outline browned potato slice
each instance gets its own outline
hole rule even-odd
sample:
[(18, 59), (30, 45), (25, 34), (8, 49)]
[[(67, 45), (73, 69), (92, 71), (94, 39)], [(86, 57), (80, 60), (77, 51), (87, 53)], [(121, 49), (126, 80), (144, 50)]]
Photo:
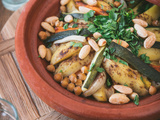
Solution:
[(107, 3), (103, 1), (97, 1), (97, 6), (103, 10), (105, 11), (110, 10), (112, 9), (111, 5), (110, 5)]
[(138, 71), (134, 70), (128, 66), (121, 63), (118, 62), (120, 61), (115, 62), (114, 60), (106, 59), (103, 61), (103, 65), (108, 74), (111, 76), (112, 80), (115, 84), (120, 84), (124, 85), (126, 84), (134, 90), (132, 91), (134, 91), (140, 95), (140, 96), (144, 96), (148, 94), (148, 92), (146, 88), (145, 89), (145, 85), (141, 79), (141, 75)]
[(90, 53), (86, 58), (82, 59), (79, 58), (78, 55), (73, 56), (70, 58), (66, 60), (61, 63), (60, 64), (58, 68), (56, 69), (55, 74), (58, 73), (62, 70), (63, 72), (63, 76), (65, 77), (71, 75), (71, 74), (76, 72), (82, 68), (80, 67), (87, 65), (92, 61), (94, 54), (95, 53)]

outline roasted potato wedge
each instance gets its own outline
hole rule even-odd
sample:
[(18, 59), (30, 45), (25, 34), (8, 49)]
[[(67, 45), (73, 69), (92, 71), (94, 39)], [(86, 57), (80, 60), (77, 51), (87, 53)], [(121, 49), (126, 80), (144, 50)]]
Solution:
[(109, 10), (109, 12), (112, 8), (111, 5), (106, 2), (102, 1), (97, 1), (97, 6), (103, 10), (105, 11)]
[(105, 86), (103, 85), (97, 92), (93, 94), (93, 97), (98, 101), (103, 101), (103, 102), (107, 101), (107, 98), (105, 90)]
[(69, 0), (71, 1), (67, 4), (66, 8), (67, 6), (67, 12), (70, 13), (79, 13), (79, 11), (76, 7), (74, 0)]
[(109, 74), (112, 79), (113, 83), (118, 84), (122, 84), (122, 85), (126, 84), (133, 89), (133, 91), (137, 92), (140, 96), (144, 96), (148, 94), (148, 93), (147, 89), (146, 89), (144, 84), (140, 78), (141, 78), (141, 74), (139, 73), (137, 72), (139, 71), (134, 70), (128, 66), (121, 63), (118, 62), (120, 61), (115, 62), (114, 60), (106, 59), (104, 59), (103, 64), (104, 67), (107, 73)]
[(76, 47), (70, 46), (70, 42), (63, 44), (56, 50), (52, 56), (51, 61), (52, 62), (50, 64), (54, 65), (70, 57), (74, 54), (80, 51), (81, 48), (80, 47)]
[(152, 22), (152, 21), (156, 20), (160, 17), (160, 13), (159, 10), (160, 12), (160, 7), (156, 5), (153, 5), (152, 7), (143, 13), (137, 16), (136, 18), (142, 19), (146, 21), (150, 26)]
[(63, 72), (63, 76), (65, 77), (71, 75), (71, 74), (76, 72), (81, 69), (81, 67), (89, 64), (93, 58), (94, 57), (94, 53), (90, 53), (85, 59), (80, 59), (78, 56), (78, 55), (73, 56), (70, 58), (66, 60), (59, 64), (59, 67), (56, 69), (55, 74), (58, 73), (62, 70)]
[(143, 47), (141, 47), (141, 48), (138, 53), (139, 53), (138, 56), (142, 55), (143, 54), (147, 54), (145, 55), (149, 57), (151, 61), (159, 61), (160, 59), (160, 49), (152, 48), (146, 49)]
[(146, 88), (149, 89), (150, 85), (151, 87), (151, 82), (146, 78), (148, 77), (142, 76), (143, 80), (143, 84), (144, 83)]
[(52, 43), (54, 44), (49, 48), (51, 51), (53, 56), (53, 52), (54, 54), (56, 50), (62, 45), (64, 44), (56, 44)]

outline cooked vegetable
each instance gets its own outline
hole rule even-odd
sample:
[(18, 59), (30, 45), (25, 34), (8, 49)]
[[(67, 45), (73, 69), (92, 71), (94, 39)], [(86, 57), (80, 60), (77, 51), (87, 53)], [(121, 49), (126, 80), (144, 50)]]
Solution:
[(106, 11), (110, 11), (112, 9), (111, 5), (106, 2), (102, 1), (97, 1), (97, 6), (103, 10)]
[(146, 29), (149, 31), (153, 32), (156, 36), (156, 41), (159, 42), (160, 42), (160, 27), (147, 27)]
[[(43, 42), (45, 43), (45, 44), (56, 41), (56, 40), (63, 39), (65, 37), (73, 35), (77, 35), (77, 32), (79, 31), (75, 30), (67, 30), (69, 31), (60, 32), (53, 35)], [(91, 34), (86, 28), (82, 29), (81, 29), (80, 33), (78, 34), (82, 36), (85, 35), (90, 35)]]
[(105, 91), (105, 86), (104, 86), (100, 88), (97, 92), (93, 94), (93, 97), (98, 101), (103, 101), (103, 102), (107, 101), (107, 99)]
[(114, 2), (114, 0), (104, 0), (102, 1), (106, 2), (110, 4), (113, 4)]
[(145, 88), (149, 89), (150, 85), (151, 87), (151, 82), (146, 78), (148, 77), (142, 76), (141, 79), (145, 85)]
[(54, 44), (49, 48), (51, 50), (52, 54), (52, 56), (54, 52), (62, 45), (64, 44), (56, 44), (52, 43)]
[(139, 48), (138, 54), (139, 52), (138, 56), (143, 55), (141, 54), (146, 54), (146, 56), (148, 56), (150, 61), (156, 61), (160, 60), (160, 49), (152, 48), (146, 49), (143, 47), (142, 46), (140, 50)]
[(99, 48), (101, 49), (97, 52), (96, 53), (91, 63), (90, 69), (88, 75), (87, 73), (87, 77), (82, 86), (82, 90), (83, 92), (87, 91), (87, 90), (90, 86), (95, 78), (97, 74), (97, 72), (96, 68), (99, 67), (100, 67), (101, 64), (104, 57), (103, 58), (103, 54), (105, 47), (101, 47), (103, 48)]
[(150, 64), (150, 66), (159, 72), (160, 72), (160, 65), (158, 65)]
[(128, 8), (133, 8), (137, 6), (141, 1), (139, 0), (134, 0), (134, 3), (131, 3), (131, 0), (127, 1), (126, 2), (128, 6)]
[(64, 17), (69, 14), (73, 16), (75, 19), (83, 19), (84, 18), (84, 14), (82, 13), (62, 13), (63, 18)]
[(77, 8), (76, 9), (76, 5), (74, 1), (75, 0), (69, 0), (71, 1), (67, 4), (66, 8), (67, 6), (67, 12), (70, 13), (78, 13), (79, 12)]
[(71, 44), (69, 41), (68, 43), (61, 45), (55, 52), (52, 56), (50, 64), (54, 65), (70, 57), (74, 54), (80, 51), (81, 48), (79, 47), (75, 47), (71, 46)]
[(137, 70), (145, 76), (151, 79), (152, 80), (156, 81), (160, 81), (160, 73), (148, 65), (146, 64), (137, 57), (135, 55), (125, 48), (124, 48), (117, 44), (113, 42), (112, 42), (109, 47), (109, 49), (111, 48), (115, 48), (115, 52), (113, 54), (120, 57), (126, 61), (130, 64)]
[(137, 18), (138, 18), (145, 20), (150, 26), (152, 22), (152, 21), (156, 20), (160, 17), (160, 13), (159, 10), (160, 12), (160, 7), (156, 5), (153, 6), (149, 9), (143, 13), (137, 16)]
[(156, 48), (160, 49), (160, 42), (155, 42), (155, 43), (152, 47), (152, 48)]
[(113, 93), (114, 95), (115, 91), (113, 87), (113, 86), (110, 87), (105, 89), (106, 95), (108, 99)]
[(148, 93), (147, 89), (146, 89), (144, 84), (140, 78), (141, 77), (140, 73), (139, 73), (135, 70), (134, 70), (128, 66), (123, 64), (119, 62), (120, 58), (117, 62), (113, 61), (115, 60), (105, 59), (103, 63), (103, 66), (108, 74), (109, 74), (112, 79), (113, 83), (118, 84), (125, 85), (125, 84), (133, 89), (133, 91), (137, 92), (139, 95), (144, 96), (148, 94)]
[(81, 67), (87, 65), (92, 61), (94, 54), (95, 53), (90, 53), (86, 58), (82, 60), (80, 59), (79, 59), (78, 55), (73, 56), (70, 58), (66, 60), (65, 60), (61, 63), (59, 65), (55, 72), (55, 74), (60, 72), (62, 69), (63, 73), (64, 78), (65, 77), (71, 75), (72, 73), (76, 73), (77, 71), (81, 69)]
[(67, 37), (66, 37), (60, 40), (55, 41), (54, 44), (67, 42), (71, 41), (75, 40), (73, 41), (86, 42), (86, 38), (84, 36), (76, 35), (72, 35)]
[(65, 31), (74, 30), (78, 30), (80, 28), (75, 27), (77, 28), (70, 28), (64, 29), (64, 27), (56, 27), (55, 29), (55, 33), (64, 32)]
[(76, 2), (76, 6), (79, 6), (77, 7), (82, 6), (83, 6), (92, 10), (96, 12), (96, 14), (107, 16), (108, 16), (108, 13), (107, 13), (99, 8), (98, 7), (94, 7), (83, 3), (81, 2)]
[(104, 72), (100, 73), (99, 73), (97, 77), (96, 77), (94, 82), (93, 83), (89, 88), (89, 89), (82, 94), (86, 97), (87, 97), (93, 94), (103, 86), (106, 81), (106, 73)]

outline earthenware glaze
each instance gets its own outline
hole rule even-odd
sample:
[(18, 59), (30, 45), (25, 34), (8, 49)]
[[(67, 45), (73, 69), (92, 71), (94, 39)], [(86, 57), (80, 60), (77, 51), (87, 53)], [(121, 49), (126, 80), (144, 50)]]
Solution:
[(16, 54), (20, 68), (26, 81), (32, 90), (46, 103), (57, 111), (72, 118), (84, 120), (105, 119), (103, 120), (116, 119), (124, 119), (129, 120), (133, 119), (138, 120), (151, 120), (160, 118), (160, 93), (153, 96), (149, 96), (141, 99), (138, 107), (132, 101), (128, 104), (122, 105), (114, 105), (107, 103), (103, 103), (99, 102), (89, 99), (77, 96), (63, 88), (59, 84), (53, 80), (53, 75), (48, 73), (45, 68), (48, 64), (46, 61), (39, 58), (37, 50), (38, 45), (42, 44), (38, 38), (37, 35), (41, 28), (40, 24), (45, 18), (50, 16), (59, 14), (59, 0), (30, 0), (27, 4), (23, 10), (18, 22), (16, 33), (15, 44), (16, 50)]

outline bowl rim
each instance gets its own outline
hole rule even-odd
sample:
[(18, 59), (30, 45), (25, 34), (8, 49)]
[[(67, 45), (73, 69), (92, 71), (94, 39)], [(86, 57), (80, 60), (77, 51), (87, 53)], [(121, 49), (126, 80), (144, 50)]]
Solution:
[[(77, 119), (104, 119), (108, 118), (110, 119), (114, 119), (116, 115), (122, 119), (126, 119), (126, 112), (127, 114), (127, 118), (138, 119), (148, 118), (152, 118), (153, 115), (158, 116), (160, 117), (159, 113), (160, 111), (160, 100), (157, 100), (149, 104), (141, 106), (136, 106), (130, 109), (131, 108), (127, 108), (119, 109), (118, 112), (116, 108), (110, 109), (102, 108), (95, 106), (91, 106), (91, 105), (80, 102), (75, 101), (60, 93), (53, 88), (41, 78), (41, 77), (36, 71), (32, 65), (27, 54), (27, 52), (25, 48), (24, 40), (25, 36), (25, 29), (26, 21), (25, 21), (29, 16), (28, 15), (31, 11), (32, 7), (40, 0), (30, 0), (25, 6), (25, 8), (23, 9), (17, 24), (16, 30), (15, 41), (15, 46), (16, 56), (22, 73), (27, 83), (36, 95), (43, 101), (53, 108), (57, 111), (67, 116)], [(147, 110), (151, 108), (155, 108), (151, 110)], [(26, 65), (27, 64), (28, 65), (24, 66), (24, 61)], [(39, 83), (41, 83), (41, 86), (39, 86)], [(110, 115), (106, 113), (111, 113), (111, 115)], [(142, 116), (141, 112), (142, 113), (144, 114)], [(47, 89), (47, 93), (46, 95), (46, 91)], [(136, 113), (136, 115), (134, 114), (132, 113)], [(45, 89), (40, 89), (43, 88)]]

